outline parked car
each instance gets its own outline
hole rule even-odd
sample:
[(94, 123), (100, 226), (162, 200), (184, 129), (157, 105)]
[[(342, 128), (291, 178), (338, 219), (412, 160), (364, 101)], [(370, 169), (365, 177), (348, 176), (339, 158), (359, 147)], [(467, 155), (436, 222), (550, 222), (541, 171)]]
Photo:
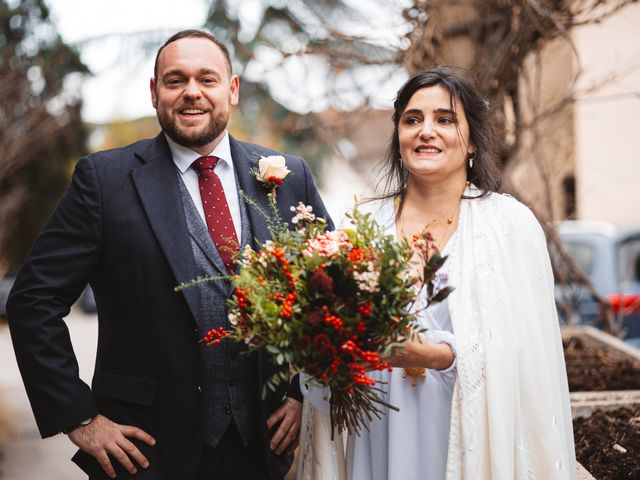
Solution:
[(9, 293), (12, 287), (15, 280), (15, 277), (8, 275), (0, 279), (0, 316), (6, 316), (6, 304)]
[[(15, 277), (11, 275), (6, 275), (5, 277), (0, 279), (0, 316), (6, 316), (6, 303), (11, 289), (15, 281)], [(93, 292), (90, 286), (87, 286), (78, 300), (78, 304), (83, 311), (87, 313), (95, 313), (97, 309)]]
[[(640, 226), (629, 228), (619, 228), (606, 222), (574, 221), (566, 221), (559, 225), (558, 232), (569, 254), (579, 267), (589, 278), (598, 294), (609, 300), (616, 320), (622, 329), (622, 337), (633, 344), (640, 345)], [(556, 299), (559, 304), (570, 297), (574, 306), (571, 319), (574, 324), (590, 324), (598, 326), (599, 314), (599, 305), (587, 289), (576, 284), (560, 285), (556, 274)], [(562, 322), (568, 321), (562, 308), (558, 308)]]

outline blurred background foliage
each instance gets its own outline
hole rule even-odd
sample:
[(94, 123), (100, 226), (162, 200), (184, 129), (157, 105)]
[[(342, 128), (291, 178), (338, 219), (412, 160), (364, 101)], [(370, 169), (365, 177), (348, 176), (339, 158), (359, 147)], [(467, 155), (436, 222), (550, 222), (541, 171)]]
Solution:
[(73, 162), (86, 151), (87, 130), (80, 116), (81, 100), (78, 89), (82, 76), (88, 73), (77, 52), (62, 41), (50, 19), (47, 7), (43, 0), (24, 0), (16, 3), (0, 0), (0, 269), (19, 265), (35, 237), (66, 187)]
[[(510, 182), (509, 170), (521, 157), (524, 139), (544, 121), (576, 100), (570, 87), (556, 102), (541, 105), (539, 88), (544, 61), (541, 56), (551, 44), (558, 41), (565, 43), (577, 55), (570, 32), (575, 27), (600, 22), (637, 0), (421, 0), (374, 2), (355, 2), (335, 0), (303, 1), (262, 0), (254, 3), (258, 20), (242, 14), (241, 0), (212, 0), (205, 27), (229, 44), (245, 83), (250, 82), (252, 109), (268, 108), (277, 113), (281, 138), (313, 130), (316, 137), (324, 128), (322, 118), (306, 112), (317, 111), (314, 95), (306, 95), (307, 104), (279, 98), (275, 93), (277, 88), (266, 80), (270, 71), (282, 69), (281, 81), (288, 82), (287, 69), (293, 70), (293, 59), (305, 61), (305, 82), (312, 82), (315, 76), (323, 74), (323, 109), (335, 108), (352, 111), (369, 107), (379, 85), (401, 66), (409, 74), (438, 65), (454, 66), (474, 81), (483, 95), (490, 100), (505, 147), (499, 162), (505, 173), (505, 188), (517, 194), (517, 186)], [(387, 20), (386, 30), (382, 33), (375, 20), (381, 16)], [(321, 136), (331, 144), (345, 132), (339, 127), (334, 137)], [(395, 16), (400, 20), (395, 28), (389, 29), (389, 20)], [(290, 89), (304, 91), (299, 85), (290, 84)], [(553, 211), (547, 211), (546, 216), (553, 219)], [(299, 82), (299, 74), (291, 77)], [(537, 161), (534, 155), (527, 161)]]
[[(302, 1), (263, 0), (252, 3), (252, 16), (243, 11), (244, 3), (237, 0), (213, 0), (210, 5), (204, 27), (229, 45), (236, 72), (240, 74), (242, 123), (251, 131), (262, 131), (261, 125), (268, 125), (271, 144), (285, 151), (302, 156), (308, 160), (317, 177), (323, 160), (333, 153), (341, 154), (337, 147), (339, 140), (349, 135), (353, 117), (334, 115), (335, 111), (366, 110), (384, 83), (399, 72), (400, 36), (390, 37), (388, 18), (384, 12), (394, 12), (398, 23), (402, 23), (402, 2), (393, 1), (381, 2), (346, 2), (338, 0)], [(381, 36), (381, 25), (387, 30)]]
[[(306, 157), (319, 179), (324, 159), (342, 155), (356, 170), (371, 173), (371, 156), (346, 155), (339, 145), (354, 130), (376, 118), (384, 124), (388, 114), (371, 113), (380, 106), (374, 102), (391, 79), (405, 78), (410, 73), (439, 64), (455, 65), (476, 81), (484, 95), (490, 99), (505, 146), (501, 160), (506, 190), (518, 195), (517, 166), (534, 163), (543, 180), (543, 201), (536, 208), (542, 219), (563, 219), (572, 214), (571, 195), (561, 208), (550, 203), (556, 183), (572, 180), (545, 170), (545, 162), (558, 156), (558, 149), (536, 150), (544, 121), (563, 114), (570, 125), (575, 92), (569, 84), (564, 94), (550, 102), (542, 102), (543, 54), (550, 44), (564, 43), (572, 56), (577, 57), (570, 32), (573, 27), (601, 21), (635, 0), (394, 0), (380, 1), (302, 0), (212, 0), (203, 26), (231, 47), (234, 69), (242, 77), (240, 111), (232, 116), (231, 130), (240, 138)], [(91, 139), (91, 149), (111, 148), (157, 134), (158, 128), (154, 118), (85, 126), (80, 116), (80, 83), (88, 73), (74, 46), (66, 45), (55, 30), (44, 0), (0, 0), (0, 268), (19, 265), (37, 232), (62, 193), (74, 163), (87, 149), (87, 138)], [(153, 54), (167, 33), (143, 31), (129, 33), (128, 55)], [(371, 131), (371, 143), (388, 134), (386, 130)], [(569, 152), (565, 163), (573, 160)]]

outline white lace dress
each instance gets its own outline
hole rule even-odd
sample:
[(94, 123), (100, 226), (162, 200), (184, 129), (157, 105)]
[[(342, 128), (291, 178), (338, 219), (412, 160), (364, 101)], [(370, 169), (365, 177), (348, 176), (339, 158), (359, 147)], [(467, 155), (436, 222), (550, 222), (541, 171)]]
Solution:
[[(347, 479), (355, 480), (442, 480), (445, 476), (452, 396), (456, 378), (455, 360), (447, 370), (427, 370), (425, 378), (403, 378), (403, 368), (394, 368), (392, 372), (385, 371), (373, 372), (369, 375), (380, 383), (385, 392), (384, 400), (399, 408), (398, 412), (385, 409), (385, 415), (372, 421), (368, 430), (363, 430), (358, 435), (350, 436), (347, 441)], [(455, 343), (447, 301), (424, 308), (426, 297), (421, 295), (422, 305), (417, 305), (421, 326), (428, 329), (424, 336), (433, 343), (447, 343), (455, 349)], [(436, 290), (447, 284), (447, 261), (436, 276)], [(457, 234), (454, 234), (443, 251), (443, 255), (451, 255), (455, 249)], [(385, 225), (386, 233), (395, 235), (395, 222), (376, 219)], [(376, 217), (389, 212), (384, 208), (377, 213)]]

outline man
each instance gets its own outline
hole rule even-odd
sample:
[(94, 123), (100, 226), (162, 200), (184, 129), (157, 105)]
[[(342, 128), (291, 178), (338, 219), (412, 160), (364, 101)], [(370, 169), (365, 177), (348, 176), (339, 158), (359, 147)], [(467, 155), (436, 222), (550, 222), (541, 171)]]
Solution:
[[(289, 469), (300, 426), (301, 408), (297, 379), (261, 400), (262, 385), (276, 370), (265, 355), (242, 352), (240, 346), (226, 341), (214, 348), (197, 343), (211, 326), (227, 326), (225, 302), (232, 290), (227, 280), (217, 280), (175, 293), (174, 286), (202, 275), (221, 276), (234, 269), (226, 240), (236, 239), (235, 248), (270, 238), (265, 219), (239, 198), (239, 189), (266, 208), (268, 192), (250, 172), (259, 158), (276, 152), (235, 140), (226, 131), (230, 110), (238, 103), (239, 79), (232, 74), (228, 50), (208, 33), (191, 29), (174, 35), (158, 51), (154, 76), (150, 83), (152, 101), (163, 131), (154, 139), (140, 141), (126, 147), (90, 155), (78, 162), (69, 190), (34, 245), (7, 302), (9, 322), (18, 361), (40, 432), (44, 438), (64, 431), (80, 449), (73, 460), (93, 479), (116, 478), (159, 479), (281, 479)], [(98, 308), (99, 334), (96, 367), (91, 390), (80, 378), (64, 318), (88, 281), (93, 287)], [(294, 174), (277, 188), (278, 207), (283, 218), (290, 217), (289, 207), (303, 201), (321, 216), (328, 217), (304, 160), (287, 156), (285, 161)]]

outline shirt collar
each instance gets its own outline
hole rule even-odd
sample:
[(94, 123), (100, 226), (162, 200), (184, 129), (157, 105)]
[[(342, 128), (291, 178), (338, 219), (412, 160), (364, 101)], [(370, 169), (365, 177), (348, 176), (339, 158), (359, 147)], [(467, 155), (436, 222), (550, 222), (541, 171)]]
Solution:
[[(182, 174), (192, 165), (194, 161), (202, 156), (202, 155), (194, 151), (175, 142), (165, 133), (165, 134), (174, 162)], [(231, 154), (229, 138), (228, 132), (225, 130), (223, 137), (216, 147), (207, 155), (217, 157), (226, 164), (233, 170), (233, 164)]]

